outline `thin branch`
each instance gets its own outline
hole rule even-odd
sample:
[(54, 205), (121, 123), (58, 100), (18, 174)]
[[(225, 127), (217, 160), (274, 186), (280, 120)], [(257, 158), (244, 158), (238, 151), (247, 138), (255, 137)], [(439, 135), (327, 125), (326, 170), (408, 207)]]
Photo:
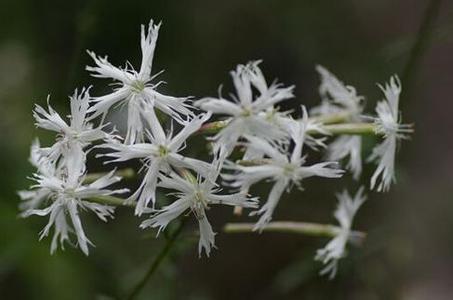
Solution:
[(439, 14), (441, 4), (442, 0), (431, 0), (426, 9), (416, 37), (414, 45), (412, 49), (408, 60), (406, 64), (402, 73), (402, 81), (405, 87), (405, 92), (402, 96), (407, 100), (410, 96), (409, 92), (411, 91), (413, 81), (417, 73), (417, 70), (420, 65), (424, 52), (428, 49), (431, 38), (433, 32), (433, 28), (436, 20)]
[[(136, 172), (131, 168), (124, 168), (126, 169), (121, 169), (116, 171), (114, 175), (119, 176), (124, 179), (128, 179), (133, 178), (136, 176)], [(87, 174), (85, 178), (84, 183), (87, 184), (91, 183), (104, 176), (108, 174), (110, 172), (97, 172), (95, 173), (91, 173)]]
[[(303, 222), (281, 221), (277, 221), (270, 223), (263, 228), (263, 232), (297, 233), (311, 236), (324, 237), (335, 237), (341, 229), (340, 227), (328, 224), (323, 224)], [(228, 223), (223, 228), (224, 232), (229, 233), (248, 233), (252, 232), (256, 224), (252, 223)], [(366, 233), (358, 231), (351, 231), (350, 236), (356, 241), (361, 244), (366, 237)]]
[(182, 231), (185, 223), (186, 218), (183, 218), (178, 226), (173, 233), (167, 240), (165, 245), (153, 261), (145, 275), (132, 290), (132, 291), (126, 299), (131, 300), (135, 299), (144, 287), (148, 281), (162, 263), (169, 253), (173, 245)]
[[(381, 135), (376, 129), (375, 123), (342, 123), (344, 124), (325, 125), (321, 127), (333, 135), (339, 135), (343, 134), (352, 135)], [(310, 130), (306, 132), (310, 135)]]
[[(328, 115), (316, 116), (308, 119), (321, 123), (325, 125), (330, 124), (335, 124), (345, 122), (349, 120), (350, 114), (349, 112), (336, 112), (338, 113), (326, 114)], [(224, 120), (220, 121), (216, 121), (204, 124), (194, 135), (203, 134), (211, 134), (216, 133), (228, 125), (229, 120)]]
[(83, 199), (86, 201), (97, 203), (114, 206), (116, 206), (135, 207), (135, 203), (126, 200), (118, 197), (112, 196), (97, 196), (99, 197), (94, 197), (87, 199)]
[(330, 124), (342, 123), (348, 121), (351, 116), (351, 113), (347, 111), (344, 111), (340, 112), (328, 114), (324, 114), (319, 116), (310, 117), (309, 120), (312, 120), (321, 123), (325, 125)]
[[(322, 123), (327, 125), (324, 125), (321, 127), (332, 135), (340, 135), (344, 134), (351, 135), (381, 135), (376, 129), (375, 123), (350, 123), (330, 124)], [(210, 134), (219, 132), (223, 128), (229, 123), (226, 121), (219, 121), (215, 122), (208, 123), (201, 127), (197, 133), (198, 134)], [(318, 135), (322, 135), (322, 133), (316, 130), (307, 130), (307, 134)]]

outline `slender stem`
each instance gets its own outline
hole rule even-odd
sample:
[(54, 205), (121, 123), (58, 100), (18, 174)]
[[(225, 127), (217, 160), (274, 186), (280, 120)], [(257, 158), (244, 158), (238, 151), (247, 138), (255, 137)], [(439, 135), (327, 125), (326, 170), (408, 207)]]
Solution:
[[(333, 124), (345, 122), (349, 119), (351, 113), (347, 112), (340, 112), (319, 116), (312, 117), (309, 119), (326, 125), (329, 124)], [(197, 134), (210, 134), (219, 132), (222, 129), (227, 126), (230, 120), (225, 120), (221, 121), (216, 121), (205, 124), (195, 133)]]
[(165, 246), (161, 250), (153, 261), (145, 275), (137, 284), (132, 290), (132, 291), (126, 299), (131, 300), (135, 299), (144, 287), (148, 281), (162, 263), (169, 253), (173, 245), (182, 231), (185, 223), (185, 218), (183, 218), (178, 226), (173, 233), (167, 240)]
[[(128, 179), (133, 178), (136, 176), (136, 172), (131, 168), (126, 168), (124, 169), (116, 170), (115, 175), (122, 177), (124, 179)], [(91, 173), (87, 174), (85, 178), (84, 183), (87, 184), (91, 183), (104, 176), (108, 174), (110, 172), (98, 172), (94, 173)]]
[[(303, 222), (281, 221), (276, 222), (272, 222), (265, 226), (263, 229), (264, 232), (272, 232), (295, 233), (307, 235), (312, 236), (331, 237), (335, 237), (341, 229), (340, 227), (328, 224), (323, 224)], [(227, 223), (224, 227), (224, 232), (229, 233), (243, 233), (252, 232), (255, 225), (254, 223)], [(366, 238), (366, 233), (358, 231), (352, 231), (350, 235), (352, 237), (360, 243), (362, 241)]]
[(86, 201), (103, 204), (107, 205), (118, 206), (135, 207), (135, 203), (127, 201), (127, 200), (117, 197), (113, 196), (106, 195), (108, 196), (102, 196), (94, 197), (87, 199), (83, 199)]
[[(342, 123), (344, 124), (324, 125), (323, 128), (324, 129), (333, 135), (339, 135), (343, 134), (354, 135), (377, 135), (378, 133), (376, 129), (376, 126), (372, 123)], [(309, 130), (306, 132), (310, 134)]]
[(351, 113), (347, 111), (342, 111), (344, 112), (340, 112), (322, 115), (318, 116), (310, 117), (309, 119), (323, 124), (325, 125), (329, 124), (333, 124), (345, 122), (350, 118), (351, 114)]
[[(340, 123), (342, 124), (322, 123), (326, 124), (321, 127), (328, 132), (333, 135), (349, 134), (368, 135), (379, 135), (374, 124), (372, 123)], [(206, 124), (197, 132), (200, 134), (204, 134), (215, 133), (222, 129), (229, 122), (223, 121), (219, 121)], [(323, 134), (315, 130), (308, 130), (307, 133), (312, 134), (318, 135)], [(332, 121), (335, 116), (332, 115)]]
[(267, 159), (263, 158), (265, 159), (260, 159), (242, 160), (236, 160), (236, 164), (247, 167), (249, 166), (253, 166), (264, 165), (268, 164), (272, 161), (269, 159)]
[(412, 49), (411, 50), (409, 58), (406, 64), (402, 73), (402, 81), (405, 87), (405, 93), (403, 94), (404, 100), (410, 97), (409, 91), (411, 91), (412, 85), (424, 53), (428, 47), (431, 40), (434, 25), (440, 10), (442, 0), (431, 0), (426, 9), (424, 13), (422, 22), (421, 23)]

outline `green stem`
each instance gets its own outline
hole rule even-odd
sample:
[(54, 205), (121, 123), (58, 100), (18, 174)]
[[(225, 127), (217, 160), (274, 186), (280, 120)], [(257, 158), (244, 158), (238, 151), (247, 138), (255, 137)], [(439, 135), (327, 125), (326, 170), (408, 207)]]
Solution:
[(309, 119), (323, 124), (325, 125), (329, 124), (333, 124), (340, 123), (348, 121), (352, 113), (345, 111), (341, 112), (323, 115), (311, 117)]
[(238, 160), (237, 159), (236, 164), (243, 166), (253, 166), (269, 164), (272, 161), (269, 159), (252, 159), (250, 160)]
[[(339, 112), (335, 113), (319, 116), (315, 116), (308, 119), (321, 123), (325, 125), (329, 124), (333, 124), (345, 122), (349, 119), (351, 113), (347, 112)], [(195, 133), (197, 134), (211, 134), (219, 132), (222, 129), (227, 126), (230, 120), (225, 120), (221, 121), (216, 121), (205, 124)]]
[[(123, 179), (127, 179), (134, 178), (136, 175), (134, 169), (130, 168), (124, 168), (126, 169), (122, 169), (115, 171), (115, 175), (118, 176), (122, 177)], [(87, 184), (91, 183), (104, 176), (108, 174), (110, 172), (94, 172), (96, 173), (91, 173), (87, 174), (85, 178), (84, 183)]]
[[(330, 237), (334, 237), (340, 232), (341, 228), (337, 226), (327, 224), (323, 224), (303, 222), (281, 221), (272, 222), (265, 226), (263, 229), (264, 232), (272, 232), (295, 233), (307, 235), (312, 236)], [(243, 233), (252, 232), (255, 225), (254, 223), (227, 223), (224, 227), (224, 232), (229, 233)], [(352, 237), (360, 243), (366, 238), (366, 233), (358, 231), (352, 231), (350, 235)]]
[(135, 207), (135, 203), (127, 201), (127, 200), (113, 196), (112, 196), (106, 195), (108, 196), (102, 196), (94, 197), (87, 199), (83, 199), (86, 201), (91, 202), (108, 205), (114, 206), (118, 206)]
[[(377, 132), (375, 124), (371, 123), (342, 123), (344, 124), (325, 125), (321, 127), (333, 135), (339, 135), (343, 134), (350, 135), (378, 135), (379, 133)], [(310, 131), (306, 132), (310, 134)], [(315, 133), (317, 132), (312, 132)]]
[[(346, 123), (336, 124), (328, 123), (330, 124), (322, 123), (327, 125), (324, 125), (321, 127), (333, 135), (340, 135), (344, 134), (351, 135), (381, 135), (376, 131), (376, 127), (374, 123)], [(222, 129), (228, 123), (225, 121), (220, 121), (207, 124), (200, 129), (198, 133), (203, 134), (215, 133)], [(308, 130), (307, 133), (316, 135), (323, 134), (315, 130)]]
[(405, 87), (405, 91), (402, 96), (404, 101), (411, 96), (410, 92), (412, 89), (412, 85), (423, 57), (424, 52), (427, 50), (432, 37), (433, 29), (435, 22), (440, 12), (441, 0), (431, 0), (426, 9), (424, 13), (422, 22), (421, 23), (412, 49), (411, 50), (409, 58), (406, 64), (402, 73), (402, 82)]
[(145, 275), (137, 284), (132, 290), (132, 291), (126, 299), (131, 300), (135, 299), (144, 287), (148, 281), (162, 263), (169, 253), (173, 245), (182, 231), (185, 223), (185, 218), (183, 218), (178, 226), (173, 233), (167, 240), (165, 245), (153, 261)]

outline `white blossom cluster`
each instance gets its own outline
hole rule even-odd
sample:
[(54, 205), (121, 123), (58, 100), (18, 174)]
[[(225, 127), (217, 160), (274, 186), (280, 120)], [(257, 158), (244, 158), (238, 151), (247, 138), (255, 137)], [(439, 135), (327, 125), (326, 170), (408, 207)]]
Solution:
[[(275, 81), (269, 85), (260, 68), (260, 60), (238, 66), (230, 72), (236, 93), (227, 99), (222, 96), (197, 99), (164, 95), (157, 91), (162, 82), (154, 80), (161, 72), (152, 74), (152, 63), (160, 26), (151, 20), (148, 26), (141, 26), (141, 46), (142, 58), (140, 68), (136, 71), (129, 63), (124, 67), (115, 67), (105, 58), (88, 51), (95, 64), (86, 68), (92, 76), (111, 80), (114, 84), (113, 92), (99, 96), (92, 96), (89, 89), (77, 90), (69, 99), (71, 112), (66, 121), (48, 104), (47, 110), (37, 104), (33, 114), (37, 127), (55, 132), (55, 144), (43, 148), (36, 139), (32, 146), (30, 162), (37, 169), (31, 178), (35, 183), (29, 190), (19, 192), (21, 216), (48, 216), (49, 221), (40, 234), (40, 238), (47, 236), (53, 226), (52, 253), (66, 242), (75, 244), (87, 255), (90, 242), (83, 229), (80, 212), (91, 211), (104, 221), (113, 216), (114, 207), (103, 203), (102, 198), (114, 194), (127, 194), (123, 201), (135, 204), (135, 215), (146, 218), (139, 227), (164, 230), (169, 223), (187, 212), (192, 212), (199, 224), (199, 255), (203, 250), (208, 257), (215, 244), (215, 233), (207, 217), (207, 211), (214, 205), (227, 205), (252, 209), (250, 216), (259, 216), (254, 229), (260, 231), (272, 220), (277, 205), (294, 186), (302, 190), (302, 182), (309, 177), (340, 178), (348, 170), (357, 181), (362, 174), (362, 138), (358, 135), (343, 135), (333, 138), (328, 128), (329, 117), (343, 115), (343, 122), (356, 123), (370, 120), (370, 116), (364, 116), (364, 97), (358, 95), (353, 87), (345, 85), (326, 69), (318, 65), (317, 70), (321, 76), (320, 94), (322, 99), (321, 105), (310, 110), (310, 117), (305, 107), (301, 106), (301, 113), (280, 110), (279, 105), (284, 101), (294, 101), (294, 88)], [(377, 116), (372, 118), (376, 134), (384, 139), (373, 151), (369, 159), (378, 165), (370, 184), (371, 189), (387, 191), (394, 180), (394, 165), (397, 142), (411, 132), (411, 126), (401, 124), (398, 102), (401, 86), (397, 77), (393, 77), (383, 88), (384, 98), (376, 107)], [(338, 260), (345, 256), (346, 242), (353, 239), (351, 226), (354, 215), (365, 199), (362, 187), (354, 198), (346, 192), (338, 195), (339, 205), (334, 215), (341, 225), (334, 239), (316, 254), (316, 259), (326, 264), (323, 273), (335, 274)], [(90, 154), (110, 166), (118, 162), (135, 161), (142, 165), (138, 173), (141, 182), (135, 192), (119, 187), (115, 166), (111, 171), (91, 182), (87, 181), (87, 158)], [(190, 136), (214, 129), (220, 129), (209, 138), (212, 154), (210, 162), (187, 156), (185, 152)], [(111, 111), (121, 111), (128, 122), (124, 133), (109, 129), (113, 126), (105, 120)], [(254, 185), (260, 182), (271, 182), (270, 192), (264, 202), (252, 196)], [(156, 191), (168, 191), (175, 200), (164, 207), (157, 199)], [(325, 161), (313, 161), (307, 153), (311, 150), (326, 152)], [(209, 121), (215, 115), (222, 116), (215, 122)], [(339, 163), (347, 159), (344, 171)], [(69, 235), (75, 235), (75, 243)]]

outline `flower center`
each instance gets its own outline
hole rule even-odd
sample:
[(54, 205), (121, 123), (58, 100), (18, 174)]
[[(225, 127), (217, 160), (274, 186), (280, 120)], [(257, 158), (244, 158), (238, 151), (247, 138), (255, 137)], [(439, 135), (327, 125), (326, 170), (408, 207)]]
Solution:
[(272, 122), (274, 117), (275, 117), (276, 110), (273, 109), (271, 110), (267, 112), (266, 111), (265, 118), (266, 120), (270, 122)]
[(135, 93), (139, 93), (143, 91), (145, 87), (145, 82), (144, 82), (140, 80), (134, 80), (130, 85), (132, 89)]
[(245, 106), (242, 110), (241, 115), (243, 117), (248, 117), (252, 115), (252, 110), (249, 108), (245, 108)]
[(169, 149), (165, 146), (163, 145), (159, 145), (158, 151), (159, 149), (159, 155), (160, 157), (164, 157), (168, 155), (169, 153)]
[(208, 203), (205, 197), (203, 192), (199, 189), (197, 189), (194, 194), (193, 199), (192, 211), (197, 219), (200, 219), (204, 217), (205, 210), (208, 209)]
[(64, 190), (64, 194), (70, 197), (74, 197), (75, 195), (75, 189), (73, 188), (67, 188)]
[(290, 176), (294, 173), (296, 167), (292, 164), (288, 163), (290, 164), (286, 164), (283, 168), (283, 171), (285, 175)]

